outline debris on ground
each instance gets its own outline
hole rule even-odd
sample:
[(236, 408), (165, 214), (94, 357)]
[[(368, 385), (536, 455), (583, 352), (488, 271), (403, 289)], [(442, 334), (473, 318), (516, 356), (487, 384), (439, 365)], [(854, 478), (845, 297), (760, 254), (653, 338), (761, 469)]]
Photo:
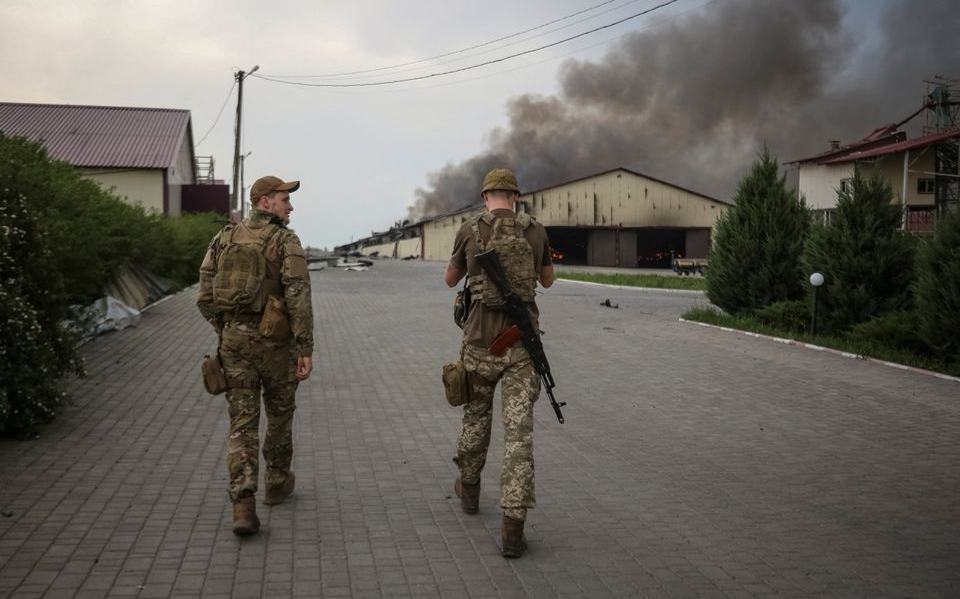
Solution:
[(612, 304), (610, 299), (609, 298), (599, 304), (602, 306), (617, 309), (619, 308), (619, 304)]

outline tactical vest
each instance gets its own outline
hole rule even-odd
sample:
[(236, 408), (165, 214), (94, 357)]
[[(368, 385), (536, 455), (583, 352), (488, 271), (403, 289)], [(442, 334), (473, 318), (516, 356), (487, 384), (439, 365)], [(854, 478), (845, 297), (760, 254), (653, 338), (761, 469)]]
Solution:
[(261, 230), (256, 240), (251, 242), (235, 242), (233, 238), (236, 231), (237, 225), (228, 225), (221, 235), (221, 244), (217, 262), (217, 272), (213, 281), (213, 296), (216, 308), (219, 312), (236, 315), (245, 314), (258, 314), (262, 312), (270, 295), (282, 296), (282, 288), (281, 281), (267, 278), (267, 269), (264, 251), (269, 240), (280, 229), (277, 225), (269, 224)]
[[(524, 236), (524, 231), (533, 224), (531, 217), (526, 214), (519, 214), (514, 217), (497, 217), (491, 212), (486, 212), (473, 220), (471, 224), (479, 253), (491, 249), (496, 251), (513, 293), (525, 302), (529, 303), (534, 301), (537, 278), (533, 249)], [(469, 282), (472, 302), (481, 302), (490, 310), (502, 309), (504, 305), (503, 298), (493, 281), (488, 278), (484, 271), (477, 275), (471, 276)], [(492, 234), (489, 240), (484, 241), (480, 234), (479, 224), (481, 220), (492, 227)]]

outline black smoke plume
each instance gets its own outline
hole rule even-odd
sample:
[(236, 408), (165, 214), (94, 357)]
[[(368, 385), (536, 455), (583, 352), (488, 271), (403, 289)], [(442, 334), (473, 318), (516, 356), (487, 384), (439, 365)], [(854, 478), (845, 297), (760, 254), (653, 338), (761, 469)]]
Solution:
[[(416, 220), (479, 202), (478, 188), (486, 171), (503, 166), (515, 169), (523, 190), (534, 190), (621, 166), (726, 200), (764, 144), (784, 162), (826, 151), (829, 140), (856, 141), (883, 125), (903, 119), (922, 105), (926, 79), (935, 75), (960, 76), (960, 46), (954, 42), (960, 9), (954, 0), (851, 1), (827, 0), (718, 0), (696, 13), (620, 39), (599, 63), (568, 60), (559, 68), (559, 96), (522, 95), (508, 100), (509, 126), (491, 132), (488, 149), (479, 155), (428, 174), (429, 189), (418, 189), (409, 216)], [(867, 11), (884, 11), (879, 30), (860, 36), (867, 29), (850, 26)]]

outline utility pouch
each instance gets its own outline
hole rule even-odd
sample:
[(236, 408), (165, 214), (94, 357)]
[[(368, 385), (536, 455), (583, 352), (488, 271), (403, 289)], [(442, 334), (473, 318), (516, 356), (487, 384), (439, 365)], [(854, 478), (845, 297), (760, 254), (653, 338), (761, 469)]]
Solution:
[(454, 321), (459, 328), (463, 329), (468, 317), (472, 296), (469, 284), (469, 278), (467, 278), (462, 289), (456, 295), (454, 303)]
[(215, 396), (226, 392), (228, 388), (219, 355), (205, 355), (203, 359), (201, 368), (204, 387), (208, 393)]
[(442, 378), (446, 399), (451, 406), (458, 407), (468, 402), (470, 398), (469, 391), (468, 374), (461, 361), (453, 363), (450, 363), (443, 366)]
[(291, 335), (291, 331), (289, 319), (289, 314), (284, 302), (280, 297), (272, 295), (269, 296), (260, 321), (258, 330), (261, 335), (270, 339), (280, 341), (289, 339)]

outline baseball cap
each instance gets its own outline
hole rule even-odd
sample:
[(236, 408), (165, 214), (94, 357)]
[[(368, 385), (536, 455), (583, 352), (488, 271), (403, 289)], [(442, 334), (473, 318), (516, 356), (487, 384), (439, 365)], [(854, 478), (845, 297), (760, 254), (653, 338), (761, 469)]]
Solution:
[(300, 184), (298, 180), (286, 182), (275, 176), (265, 176), (256, 180), (251, 188), (250, 194), (250, 198), (254, 203), (262, 196), (278, 191), (294, 192), (299, 188)]

